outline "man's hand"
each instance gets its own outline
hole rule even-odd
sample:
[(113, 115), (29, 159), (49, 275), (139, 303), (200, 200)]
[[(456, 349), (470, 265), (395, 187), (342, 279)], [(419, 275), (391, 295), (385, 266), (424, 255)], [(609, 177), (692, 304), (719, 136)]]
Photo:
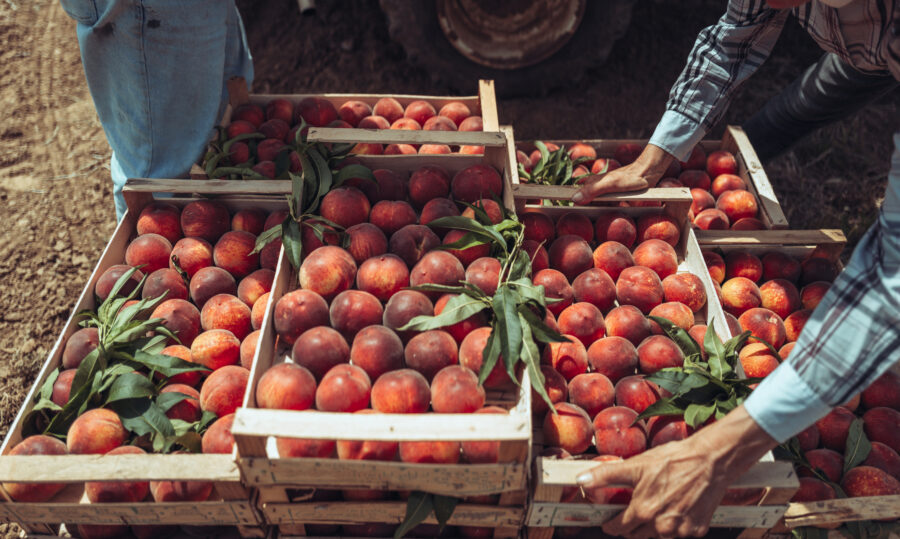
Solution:
[(632, 486), (634, 490), (631, 501), (626, 509), (603, 526), (605, 532), (612, 535), (641, 538), (648, 537), (702, 536), (708, 531), (709, 523), (729, 484), (739, 477), (770, 449), (776, 445), (776, 441), (766, 434), (741, 406), (721, 420), (699, 431), (684, 441), (668, 443), (619, 463), (611, 463), (599, 466), (579, 477), (578, 482), (590, 499), (595, 489), (608, 485)]
[(587, 204), (595, 198), (603, 194), (636, 191), (655, 186), (665, 172), (674, 157), (655, 145), (648, 144), (637, 159), (632, 163), (609, 172), (601, 176), (593, 175), (587, 176), (578, 181), (583, 186), (571, 199), (577, 204)]

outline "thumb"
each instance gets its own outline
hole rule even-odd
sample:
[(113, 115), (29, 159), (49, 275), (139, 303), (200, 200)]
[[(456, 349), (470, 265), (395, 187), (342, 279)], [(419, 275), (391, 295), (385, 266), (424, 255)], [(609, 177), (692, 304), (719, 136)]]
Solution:
[(583, 488), (593, 488), (611, 486), (633, 487), (636, 485), (637, 467), (639, 466), (632, 462), (610, 462), (599, 465), (579, 475), (576, 479), (577, 484)]

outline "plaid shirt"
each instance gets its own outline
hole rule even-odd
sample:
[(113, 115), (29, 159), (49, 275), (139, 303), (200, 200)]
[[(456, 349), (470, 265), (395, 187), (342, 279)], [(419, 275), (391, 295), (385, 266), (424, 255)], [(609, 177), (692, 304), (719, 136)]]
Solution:
[(649, 142), (684, 160), (691, 150), (718, 121), (726, 110), (734, 92), (740, 84), (755, 72), (769, 56), (788, 17), (792, 14), (825, 51), (834, 53), (863, 72), (884, 72), (890, 69), (900, 81), (900, 44), (892, 33), (892, 28), (900, 26), (900, 0), (856, 0), (838, 10), (815, 0), (790, 10), (779, 10), (768, 7), (765, 0), (730, 0), (726, 12), (716, 24), (701, 31), (689, 56), (687, 64), (672, 89), (666, 111)]
[(857, 246), (848, 265), (832, 286), (805, 326), (789, 358), (762, 382), (745, 403), (746, 410), (762, 428), (780, 442), (801, 431), (823, 416), (833, 407), (846, 402), (900, 360), (900, 130), (894, 136), (895, 149), (884, 203), (877, 220)]

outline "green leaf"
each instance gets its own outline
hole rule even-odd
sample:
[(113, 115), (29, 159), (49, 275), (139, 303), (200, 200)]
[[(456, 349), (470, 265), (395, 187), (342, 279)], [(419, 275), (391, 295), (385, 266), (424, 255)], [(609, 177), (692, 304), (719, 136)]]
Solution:
[[(167, 392), (165, 393), (161, 393), (156, 400), (156, 403), (163, 412), (167, 412), (174, 406), (184, 400), (192, 397), (183, 393), (177, 392)], [(176, 432), (179, 429), (175, 428)]]
[(521, 357), (521, 361), (525, 363), (526, 368), (528, 371), (532, 387), (547, 404), (550, 410), (556, 413), (554, 405), (549, 396), (546, 390), (544, 377), (540, 367), (540, 353), (534, 340), (531, 331), (532, 327), (523, 316), (520, 320), (523, 334), (523, 343)]
[(686, 394), (692, 390), (703, 387), (709, 384), (709, 379), (701, 374), (696, 372), (687, 372), (683, 369), (677, 368), (667, 368), (656, 372), (647, 376), (646, 380), (650, 381), (676, 396), (681, 396)]
[(695, 428), (704, 423), (712, 416), (716, 409), (716, 403), (704, 405), (696, 404), (690, 404), (685, 408), (684, 415), (684, 420), (687, 425), (693, 428)]
[(110, 404), (110, 408), (118, 414), (126, 430), (139, 436), (150, 435), (153, 440), (154, 451), (161, 451), (165, 443), (165, 437), (175, 435), (174, 426), (159, 406), (147, 398), (133, 398), (124, 400), (118, 400)]
[(853, 420), (850, 426), (844, 453), (844, 468), (843, 473), (847, 473), (851, 469), (861, 464), (868, 456), (871, 450), (871, 444), (866, 435), (863, 428), (863, 421), (860, 417)]
[(324, 157), (317, 151), (313, 149), (309, 151), (309, 155), (315, 168), (316, 178), (318, 186), (317, 192), (312, 202), (308, 207), (303, 210), (306, 212), (314, 212), (318, 209), (318, 204), (322, 197), (332, 189), (332, 184), (333, 176), (329, 166)]
[(377, 184), (377, 181), (371, 169), (361, 164), (350, 164), (340, 169), (337, 174), (334, 181), (334, 187), (338, 187), (348, 180), (356, 178), (372, 182)]
[[(106, 300), (103, 301), (98, 310), (98, 316), (102, 322), (110, 321), (119, 308), (112, 310), (112, 303), (119, 297), (119, 293), (124, 286), (138, 270), (140, 267), (132, 267), (124, 273), (116, 282), (110, 292)], [(146, 277), (145, 275), (139, 286), (135, 288), (135, 291), (140, 290)]]
[(289, 177), (292, 182), (292, 208), (296, 213), (295, 218), (306, 211), (304, 204), (305, 200), (305, 191), (308, 180), (314, 174), (313, 170), (313, 166), (309, 158), (305, 152), (298, 152), (298, 154), (302, 169), (300, 174), (289, 173)]
[(403, 289), (425, 292), (439, 292), (443, 294), (462, 294), (476, 298), (488, 299), (480, 289), (474, 289), (470, 286), (466, 286), (466, 282), (460, 282), (460, 285), (443, 285), (431, 283), (422, 284), (414, 286), (406, 287)]
[(283, 229), (282, 241), (285, 255), (293, 268), (298, 270), (302, 262), (302, 238), (299, 223), (292, 219), (288, 219)]
[(485, 242), (495, 242), (505, 247), (506, 242), (502, 235), (492, 228), (481, 224), (471, 218), (459, 216), (450, 216), (436, 219), (428, 223), (428, 227), (435, 228), (456, 229), (469, 232), (485, 240)]
[[(528, 325), (532, 339), (545, 343), (558, 342), (568, 342), (568, 339), (557, 331), (551, 328), (526, 305), (519, 305), (518, 310), (519, 315), (524, 319), (523, 324), (523, 331), (524, 333), (524, 326)], [(526, 339), (523, 333), (523, 342)]]
[(145, 397), (150, 398), (155, 395), (155, 386), (147, 377), (136, 373), (129, 373), (118, 376), (113, 383), (106, 400), (107, 404), (117, 401), (124, 400), (141, 398)]
[(279, 238), (282, 234), (282, 224), (278, 224), (261, 233), (256, 239), (254, 250), (249, 254), (255, 254), (260, 252), (265, 246)]
[(484, 350), (482, 352), (482, 364), (479, 373), (479, 384), (483, 385), (484, 382), (493, 369), (500, 357), (500, 343), (496, 332), (493, 327), (486, 342)]
[(671, 416), (675, 415), (680, 416), (684, 414), (684, 407), (678, 404), (677, 400), (672, 397), (668, 397), (659, 400), (649, 406), (640, 414), (638, 416), (635, 421), (657, 416)]
[[(751, 331), (745, 331), (740, 334), (729, 339), (725, 344), (725, 356), (729, 358), (734, 356), (744, 345), (751, 334)], [(776, 355), (776, 359), (780, 357), (780, 355)]]
[(167, 378), (183, 373), (190, 372), (212, 372), (208, 368), (200, 364), (186, 361), (177, 357), (166, 355), (159, 353), (150, 353), (140, 350), (135, 352), (132, 361), (139, 367), (145, 367)]
[(484, 238), (472, 233), (466, 233), (457, 241), (437, 246), (436, 249), (447, 250), (464, 250), (470, 248), (492, 243), (491, 240)]
[(727, 361), (723, 344), (711, 325), (708, 325), (704, 340), (704, 348), (712, 376), (722, 381), (724, 376), (732, 371)]
[(486, 302), (463, 294), (459, 294), (449, 299), (443, 310), (439, 315), (431, 316), (416, 316), (397, 331), (407, 331), (411, 330), (424, 331), (430, 330), (452, 325), (467, 319), (489, 307)]
[(403, 537), (410, 531), (425, 520), (431, 514), (434, 507), (434, 500), (432, 495), (421, 491), (413, 491), (408, 498), (406, 514), (404, 520), (396, 530), (394, 534), (394, 539), (399, 539)]
[(493, 333), (497, 333), (500, 341), (500, 346), (505, 365), (511, 379), (515, 379), (514, 366), (520, 355), (523, 339), (523, 331), (521, 321), (517, 311), (516, 297), (510, 288), (505, 286), (499, 286), (493, 298), (492, 305), (495, 319), (492, 325), (494, 329)]
[(457, 505), (461, 500), (455, 497), (434, 494), (433, 497), (433, 508), (435, 516), (440, 526), (438, 534), (442, 532), (453, 513)]
[(658, 316), (648, 316), (648, 318), (659, 324), (667, 336), (673, 340), (679, 347), (685, 356), (696, 355), (700, 355), (700, 348), (694, 339), (683, 329), (677, 326), (669, 320)]

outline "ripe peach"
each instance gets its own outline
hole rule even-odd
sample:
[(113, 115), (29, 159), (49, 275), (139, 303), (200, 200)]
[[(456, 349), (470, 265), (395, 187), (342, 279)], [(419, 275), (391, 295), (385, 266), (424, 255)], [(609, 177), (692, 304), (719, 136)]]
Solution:
[(586, 411), (589, 417), (593, 417), (602, 410), (614, 405), (615, 397), (615, 392), (613, 384), (605, 375), (598, 373), (583, 373), (576, 376), (569, 381), (567, 390), (569, 402), (577, 405)]
[(194, 340), (190, 348), (192, 361), (215, 371), (225, 366), (233, 365), (239, 362), (240, 352), (240, 340), (230, 331), (222, 329), (214, 329), (200, 334)]
[(642, 242), (633, 252), (634, 264), (637, 266), (642, 266), (652, 269), (658, 276), (660, 280), (676, 273), (678, 266), (677, 255), (673, 247), (666, 242), (656, 239), (650, 239)]
[[(810, 477), (799, 477), (800, 487), (790, 500), (792, 502), (807, 502), (829, 500), (836, 498), (836, 494), (833, 488), (828, 484), (818, 479)], [(825, 526), (818, 527), (831, 527), (831, 525)]]
[[(470, 441), (461, 443), (462, 455), (462, 459), (466, 462), (472, 464), (490, 464), (499, 462), (499, 456), (500, 442), (494, 441)], [(480, 414), (508, 414), (508, 411), (497, 406), (487, 406), (473, 412)], [(495, 503), (490, 495), (484, 499), (477, 500), (481, 503), (490, 504)], [(468, 501), (475, 502), (475, 499), (469, 497)]]
[(695, 275), (688, 273), (678, 273), (665, 277), (662, 282), (666, 302), (679, 302), (685, 305), (694, 313), (699, 312), (702, 307), (706, 304), (707, 298), (702, 281)]
[(195, 502), (206, 501), (212, 493), (214, 487), (213, 482), (207, 481), (150, 481), (150, 491), (155, 502), (159, 503), (166, 502)]
[(261, 296), (271, 290), (274, 280), (274, 271), (267, 269), (260, 269), (253, 272), (241, 280), (237, 288), (237, 297), (249, 307), (252, 307)]
[(269, 409), (306, 410), (313, 406), (316, 393), (316, 381), (312, 373), (304, 367), (293, 363), (282, 363), (270, 367), (259, 379), (256, 389), (256, 403), (260, 408)]
[(240, 119), (235, 119), (227, 126), (226, 133), (228, 139), (232, 139), (239, 135), (249, 133), (254, 133), (260, 124), (261, 125), (264, 121), (264, 117), (258, 117), (259, 124), (255, 122), (256, 118), (252, 121)]
[(485, 400), (485, 390), (478, 382), (478, 376), (469, 369), (460, 365), (450, 365), (443, 368), (435, 374), (430, 387), (433, 411), (437, 413), (471, 413), (483, 408)]
[(271, 161), (261, 161), (253, 166), (251, 170), (267, 178), (271, 179), (275, 179), (276, 173), (276, 164)]
[[(170, 384), (185, 384), (189, 386), (194, 387), (198, 384), (204, 374), (200, 371), (189, 371), (169, 377), (167, 381)], [(188, 362), (194, 363), (194, 361), (189, 347), (181, 345), (172, 345), (164, 348), (160, 353), (164, 355), (181, 359)]]
[(261, 331), (259, 330), (255, 330), (249, 334), (241, 343), (240, 350), (240, 365), (249, 370), (252, 368), (253, 363), (253, 359), (255, 355)]
[(887, 371), (873, 382), (871, 385), (862, 392), (861, 397), (862, 404), (867, 408), (885, 407), (900, 410), (900, 375), (892, 371)]
[(352, 100), (344, 103), (338, 108), (338, 117), (349, 124), (353, 127), (357, 127), (362, 119), (372, 115), (372, 108), (366, 103), (356, 100)]
[(686, 424), (684, 420), (676, 416), (656, 416), (649, 419), (647, 425), (648, 439), (650, 443), (650, 447), (656, 447), (669, 442), (683, 440), (693, 433), (693, 429)]
[(234, 414), (229, 414), (218, 419), (213, 423), (209, 427), (202, 437), (202, 452), (205, 454), (230, 454), (234, 445), (234, 438), (231, 432), (234, 419)]
[(259, 254), (251, 254), (255, 247), (256, 237), (248, 232), (238, 231), (232, 231), (224, 233), (213, 248), (213, 256), (216, 266), (223, 268), (237, 278), (241, 278), (253, 272), (259, 265)]
[(352, 287), (357, 274), (357, 266), (351, 255), (347, 251), (335, 246), (324, 246), (309, 254), (301, 265), (298, 274), (300, 286), (305, 289), (315, 292), (326, 300), (330, 300), (340, 293)]
[(738, 170), (738, 166), (734, 156), (731, 152), (721, 150), (710, 153), (707, 158), (706, 167), (709, 174), (714, 177), (724, 174), (736, 174)]
[(779, 351), (779, 355), (782, 360), (787, 359), (794, 347), (795, 342), (789, 342), (783, 346)]
[(481, 289), (487, 296), (493, 296), (499, 283), (499, 276), (502, 269), (500, 263), (497, 259), (490, 257), (483, 257), (477, 259), (468, 265), (465, 272), (465, 280)]
[(418, 219), (414, 210), (409, 204), (403, 201), (397, 201), (383, 200), (378, 202), (373, 206), (369, 217), (369, 221), (380, 229), (387, 236), (393, 235), (393, 233), (407, 225), (416, 224)]
[[(493, 330), (489, 327), (483, 327), (472, 330), (462, 341), (459, 350), (459, 363), (480, 375), (483, 363), (483, 357), (488, 338)], [(484, 382), (485, 388), (494, 388), (503, 386), (508, 384), (510, 380), (503, 364), (502, 354), (498, 359), (494, 367), (488, 375)]]
[(761, 257), (762, 271), (762, 281), (768, 281), (774, 279), (784, 279), (796, 283), (800, 276), (802, 271), (800, 263), (794, 258), (786, 254), (776, 251), (766, 253)]
[(330, 309), (331, 326), (339, 331), (348, 341), (352, 341), (357, 332), (366, 326), (380, 324), (383, 316), (383, 309), (379, 300), (370, 293), (358, 290), (347, 290), (337, 295), (332, 301)]
[(775, 279), (765, 283), (759, 287), (762, 307), (772, 311), (783, 319), (802, 308), (802, 304), (799, 293), (794, 284), (789, 281), (782, 279)]
[(772, 354), (768, 347), (761, 343), (749, 343), (741, 351), (739, 355), (740, 362), (744, 372), (748, 378), (763, 378), (767, 376), (779, 366), (779, 359)]
[(431, 392), (427, 380), (417, 371), (408, 368), (395, 370), (382, 374), (376, 381), (372, 387), (371, 393), (372, 407), (376, 410), (385, 413), (422, 413), (428, 410), (431, 399)]
[(641, 145), (633, 143), (622, 143), (614, 151), (614, 158), (624, 166), (634, 162), (644, 149)]
[(373, 114), (379, 116), (384, 117), (387, 121), (392, 123), (397, 120), (403, 117), (404, 109), (400, 103), (396, 99), (386, 97), (378, 100), (373, 108)]
[(200, 318), (202, 328), (207, 331), (221, 329), (230, 331), (237, 339), (242, 340), (252, 331), (250, 319), (251, 314), (250, 308), (236, 297), (228, 294), (218, 294), (207, 301), (201, 310)]
[[(544, 379), (544, 388), (550, 400), (553, 404), (566, 401), (568, 397), (568, 389), (567, 382), (563, 376), (550, 365), (541, 365), (540, 369)], [(546, 401), (532, 387), (532, 413), (539, 414), (547, 412), (549, 409)]]
[(481, 116), (470, 116), (459, 124), (458, 129), (460, 131), (483, 131), (483, 120)]
[(620, 243), (629, 248), (633, 245), (637, 237), (637, 229), (633, 220), (622, 212), (609, 212), (600, 216), (595, 220), (594, 229), (594, 234), (597, 242), (614, 241)]
[(176, 262), (178, 267), (187, 274), (189, 279), (193, 277), (200, 269), (213, 265), (213, 249), (211, 244), (205, 240), (198, 238), (182, 238), (175, 243), (172, 249), (170, 259), (168, 264), (171, 269), (176, 269)]
[(327, 302), (315, 291), (299, 289), (284, 295), (276, 304), (273, 317), (275, 331), (287, 344), (291, 344), (304, 332), (314, 326), (329, 325), (329, 314)]
[(616, 298), (615, 283), (605, 270), (596, 267), (581, 273), (572, 283), (573, 290), (575, 299), (579, 302), (585, 302), (594, 306), (602, 312), (607, 311), (613, 307)]
[(151, 273), (159, 269), (168, 267), (169, 259), (172, 249), (172, 244), (163, 236), (156, 234), (145, 234), (138, 237), (131, 242), (126, 249), (125, 256), (125, 263), (129, 266), (135, 267), (143, 264), (142, 271)]
[(338, 114), (333, 104), (329, 101), (323, 98), (315, 97), (307, 97), (300, 101), (295, 108), (294, 123), (300, 123), (301, 119), (305, 121), (308, 125), (316, 127), (322, 127), (327, 125), (338, 118)]
[[(46, 502), (53, 498), (57, 493), (66, 487), (65, 483), (58, 484), (50, 483), (3, 483), (2, 487), (15, 502), (31, 503)], [(8, 455), (13, 456), (42, 455), (66, 455), (68, 451), (65, 443), (55, 438), (45, 435), (33, 435), (26, 438), (14, 446)]]
[(423, 130), (428, 131), (457, 131), (457, 127), (455, 123), (448, 118), (441, 116), (434, 116), (429, 118), (422, 123)]
[(684, 356), (680, 349), (672, 340), (665, 336), (661, 335), (654, 335), (644, 340), (637, 348), (641, 372), (647, 374), (651, 374), (667, 367), (679, 367), (683, 365), (684, 361)]
[(530, 240), (548, 245), (556, 238), (556, 228), (554, 223), (551, 218), (544, 214), (540, 213), (530, 212), (521, 216), (521, 221), (524, 226), (524, 239)]
[(256, 236), (260, 234), (265, 230), (264, 225), (268, 215), (264, 210), (254, 208), (250, 208), (237, 211), (232, 218), (231, 225), (231, 229), (237, 231), (242, 231), (247, 232)]
[(639, 360), (637, 352), (633, 344), (625, 338), (614, 336), (600, 339), (596, 341), (587, 349), (588, 361), (590, 367), (593, 372), (603, 374), (614, 384), (624, 377), (634, 374)]
[(460, 125), (463, 121), (471, 115), (469, 107), (464, 103), (457, 101), (452, 101), (444, 105), (439, 112), (439, 116), (448, 118), (453, 122), (455, 127)]
[[(301, 224), (301, 237), (304, 253), (307, 255), (320, 248), (325, 245), (340, 245), (340, 237), (336, 231), (332, 227), (317, 219), (305, 219)], [(321, 240), (316, 234), (316, 228), (319, 228), (322, 234)]]
[(208, 200), (199, 200), (188, 204), (183, 209), (181, 215), (181, 226), (185, 237), (197, 237), (212, 243), (216, 242), (222, 235), (230, 229), (231, 217), (227, 208), (220, 203)]
[(786, 338), (786, 330), (782, 319), (776, 314), (769, 309), (761, 308), (753, 308), (744, 312), (738, 319), (743, 331), (752, 331), (752, 337), (763, 340), (777, 349), (781, 347), (784, 343)]
[(703, 253), (703, 257), (710, 275), (714, 282), (721, 284), (725, 279), (726, 266), (723, 257), (714, 252), (708, 251)]
[(684, 186), (690, 189), (699, 189), (705, 191), (709, 190), (711, 182), (709, 175), (704, 170), (689, 169), (691, 170), (684, 170), (679, 174), (678, 179)]
[(145, 299), (157, 298), (165, 294), (166, 300), (177, 299), (187, 300), (188, 296), (188, 288), (180, 274), (174, 270), (167, 268), (162, 268), (155, 271), (148, 276), (144, 284), (142, 292), (142, 298)]
[(730, 225), (730, 221), (727, 215), (718, 209), (712, 208), (701, 211), (693, 220), (694, 225), (702, 230), (727, 230)]
[(166, 203), (151, 203), (140, 212), (136, 225), (137, 235), (154, 234), (160, 235), (166, 239), (173, 244), (183, 237), (181, 228), (180, 217), (181, 212), (176, 206)]
[(271, 118), (258, 127), (258, 132), (264, 135), (268, 139), (273, 139), (282, 142), (288, 140), (291, 129), (289, 122), (278, 118)]
[(461, 215), (468, 218), (478, 220), (475, 211), (473, 207), (482, 210), (487, 216), (492, 224), (498, 224), (504, 219), (504, 211), (498, 203), (490, 199), (480, 199), (472, 204), (472, 207), (467, 207), (462, 213)]
[(616, 282), (617, 298), (620, 305), (632, 305), (638, 308), (642, 313), (647, 313), (662, 302), (664, 298), (664, 291), (659, 277), (652, 269), (642, 266), (635, 266), (624, 269)]
[(76, 454), (104, 454), (122, 445), (128, 437), (128, 433), (125, 429), (118, 415), (113, 411), (102, 408), (97, 408), (88, 411), (77, 417), (68, 429), (66, 443), (69, 453)]
[[(423, 293), (411, 290), (402, 290), (393, 294), (384, 307), (383, 325), (396, 331), (417, 316), (434, 316), (434, 307), (430, 299)], [(397, 332), (403, 342), (407, 342), (418, 332), (414, 330)]]
[(840, 406), (835, 408), (828, 414), (815, 423), (820, 433), (820, 442), (823, 447), (839, 452), (844, 451), (849, 430), (851, 424), (856, 417), (849, 409)]
[[(451, 249), (447, 248), (446, 252), (457, 258), (464, 267), (469, 265), (477, 259), (490, 255), (490, 244), (481, 244), (462, 249)], [(462, 230), (450, 230), (443, 239), (443, 245), (446, 246), (461, 240), (467, 233)]]
[(601, 311), (596, 306), (586, 302), (579, 302), (568, 307), (561, 312), (558, 319), (558, 326), (561, 333), (570, 335), (581, 341), (585, 347), (589, 346), (595, 341), (605, 336), (605, 327)]
[[(666, 302), (655, 307), (650, 311), (649, 316), (657, 316), (668, 320), (677, 326), (687, 331), (694, 325), (694, 314), (691, 309), (682, 303), (676, 302)], [(652, 320), (650, 322), (652, 333), (660, 335), (665, 334), (661, 326)]]
[(547, 344), (542, 355), (542, 362), (550, 364), (565, 377), (567, 381), (571, 380), (577, 375), (587, 372), (587, 351), (585, 347), (577, 337), (569, 335), (564, 335), (570, 342), (555, 342)]
[(706, 190), (694, 188), (690, 190), (693, 201), (691, 205), (691, 210), (695, 216), (704, 210), (715, 207), (715, 200), (711, 194)]
[(259, 297), (253, 305), (251, 309), (251, 324), (253, 329), (257, 330), (261, 329), (264, 316), (266, 312), (270, 293), (267, 292)]
[(819, 257), (810, 257), (801, 264), (802, 274), (800, 280), (800, 285), (803, 286), (816, 282), (826, 282), (830, 283), (835, 280), (839, 272), (837, 266), (831, 261), (827, 259)]
[(97, 328), (82, 328), (71, 335), (67, 341), (62, 356), (62, 364), (64, 369), (76, 369), (87, 355), (99, 346), (99, 332)]
[(385, 254), (387, 251), (387, 238), (382, 230), (370, 223), (362, 223), (353, 226), (346, 230), (349, 241), (347, 249), (357, 264), (361, 264), (366, 260), (373, 257)]
[(408, 225), (399, 230), (390, 237), (389, 244), (389, 252), (401, 258), (410, 268), (416, 265), (425, 254), (441, 244), (441, 241), (435, 233), (429, 227), (422, 225)]
[[(458, 344), (449, 332), (438, 330), (430, 330), (417, 335), (410, 340), (405, 349), (404, 356), (406, 366), (419, 372), (430, 382), (441, 369), (458, 363)], [(397, 342), (401, 343), (398, 337)]]
[(200, 406), (205, 411), (210, 411), (221, 417), (232, 413), (243, 403), (243, 397), (249, 378), (249, 370), (236, 365), (226, 365), (214, 371), (206, 380), (201, 387), (200, 396)]
[(745, 311), (761, 306), (761, 294), (756, 284), (752, 281), (743, 277), (736, 277), (723, 283), (721, 289), (723, 307), (725, 311), (735, 316), (741, 316)]
[(68, 401), (70, 397), (72, 383), (77, 372), (76, 368), (60, 371), (55, 382), (54, 381), (51, 397), (51, 401), (60, 406), (64, 406)]
[(202, 308), (209, 299), (217, 295), (224, 294), (235, 295), (237, 292), (237, 284), (233, 276), (227, 271), (219, 267), (212, 266), (205, 267), (196, 272), (189, 282), (189, 289), (190, 297), (197, 306)]
[(317, 326), (303, 332), (296, 340), (292, 348), (292, 358), (295, 363), (308, 369), (313, 375), (316, 380), (320, 380), (334, 366), (343, 363), (349, 363), (351, 356), (351, 352), (346, 340), (335, 330), (326, 326)]
[(349, 353), (349, 358), (352, 364), (366, 372), (371, 380), (377, 380), (383, 374), (403, 367), (403, 343), (394, 331), (382, 325), (371, 325), (358, 332), (353, 340)]
[(362, 368), (348, 364), (338, 364), (330, 369), (320, 381), (315, 394), (316, 408), (321, 411), (338, 412), (353, 412), (369, 407), (370, 395), (372, 391), (372, 385), (369, 377)]
[(385, 169), (376, 169), (371, 172), (375, 178), (375, 182), (363, 179), (351, 179), (345, 182), (345, 185), (359, 189), (364, 193), (372, 204), (374, 204), (382, 200), (405, 200), (407, 197), (407, 181), (394, 171)]
[(747, 251), (738, 250), (727, 253), (724, 258), (726, 266), (726, 272), (725, 279), (730, 279), (736, 277), (744, 277), (756, 282), (760, 280), (763, 268), (760, 259)]
[(544, 418), (543, 427), (544, 443), (548, 445), (558, 447), (574, 455), (583, 453), (590, 447), (593, 434), (591, 420), (586, 411), (575, 404), (561, 402), (554, 405), (556, 412), (548, 411)]
[[(461, 321), (448, 326), (444, 326), (442, 329), (450, 334), (456, 343), (461, 343), (464, 338), (473, 330), (480, 327), (486, 326), (488, 322), (484, 312), (479, 312)], [(442, 313), (449, 300), (457, 295), (451, 294), (444, 294), (434, 303), (434, 315), (436, 316)]]
[(704, 340), (708, 327), (707, 325), (697, 324), (699, 325), (695, 325), (688, 330), (688, 333), (697, 344), (699, 347), (702, 355), (705, 357)]
[(549, 250), (550, 265), (564, 274), (570, 281), (594, 265), (594, 258), (590, 247), (586, 241), (577, 235), (565, 235), (557, 238), (552, 244)]
[(660, 188), (683, 187), (685, 185), (674, 177), (669, 177), (667, 174), (664, 178), (657, 183), (656, 187)]
[(454, 199), (465, 202), (472, 203), (483, 198), (501, 197), (503, 188), (503, 180), (495, 169), (487, 165), (478, 164), (469, 167), (457, 173), (451, 181), (451, 189)]
[(321, 200), (319, 210), (322, 217), (340, 226), (347, 228), (368, 220), (371, 207), (370, 202), (360, 190), (352, 187), (338, 187), (328, 192)]
[(575, 235), (580, 237), (586, 242), (592, 242), (594, 237), (594, 227), (589, 218), (582, 214), (570, 212), (560, 217), (556, 224), (556, 232), (558, 236)]
[[(465, 279), (465, 270), (459, 259), (448, 252), (436, 250), (426, 253), (422, 258), (412, 269), (410, 273), (410, 285), (415, 286), (426, 284), (435, 284), (452, 286), (457, 285)], [(425, 295), (434, 300), (440, 296), (440, 292), (425, 292)]]
[(169, 419), (179, 419), (188, 422), (193, 422), (199, 420), (201, 416), (199, 400), (199, 393), (195, 389), (187, 384), (168, 384), (160, 391), (160, 395), (167, 393), (179, 393), (187, 396), (167, 410), (165, 414)]
[(426, 101), (420, 100), (409, 103), (406, 107), (404, 113), (404, 117), (414, 120), (421, 125), (425, 123), (430, 118), (434, 117), (437, 113), (434, 107)]
[(605, 455), (614, 455), (627, 458), (642, 452), (647, 448), (647, 440), (646, 427), (643, 421), (638, 421), (636, 412), (630, 409), (619, 406), (613, 406), (598, 413), (593, 422), (595, 433), (595, 443), (598, 453)]
[(607, 315), (605, 319), (607, 335), (622, 337), (629, 341), (636, 346), (642, 342), (645, 338), (651, 336), (651, 327), (649, 321), (637, 307), (629, 305), (625, 305), (612, 309)]
[(761, 221), (755, 218), (749, 218), (745, 217), (737, 220), (731, 226), (731, 230), (747, 231), (752, 230), (765, 230), (766, 228), (765, 224)]
[(591, 166), (591, 173), (597, 175), (601, 175), (621, 167), (620, 163), (614, 159), (608, 158), (597, 158)]
[(827, 292), (830, 288), (831, 284), (824, 281), (817, 281), (803, 286), (800, 293), (802, 305), (804, 309), (814, 310), (824, 297)]
[[(460, 442), (440, 441), (431, 441), (429, 442), (400, 442), (399, 447), (400, 461), (408, 463), (437, 464), (454, 464), (459, 462), (461, 446)], [(344, 531), (347, 532), (347, 526), (344, 526)]]
[(606, 241), (598, 246), (593, 252), (592, 259), (594, 267), (604, 271), (613, 281), (617, 280), (619, 276), (624, 269), (635, 265), (635, 261), (631, 253), (626, 246), (615, 241)]
[[(85, 493), (90, 503), (114, 503), (118, 502), (131, 503), (142, 501), (149, 492), (149, 482), (133, 481), (115, 481), (105, 482), (84, 482)], [(135, 446), (121, 446), (106, 453), (106, 455), (133, 454), (146, 454), (145, 451)]]
[[(274, 162), (278, 157), (281, 152), (287, 153), (290, 148), (286, 146), (283, 138), (268, 138), (258, 143), (256, 150), (257, 158), (259, 162)], [(269, 132), (276, 136), (284, 131), (284, 123), (278, 122), (269, 126)], [(241, 164), (240, 157), (232, 156), (233, 162)]]
[(409, 272), (405, 263), (397, 256), (389, 254), (368, 258), (360, 265), (356, 278), (356, 283), (359, 290), (370, 294), (381, 301), (388, 301), (396, 292), (409, 285)]
[(413, 172), (410, 177), (408, 186), (409, 190), (409, 197), (413, 205), (419, 208), (423, 207), (430, 201), (437, 198), (447, 198), (450, 191), (450, 178), (447, 172), (441, 167), (426, 165)]
[(845, 475), (841, 482), (841, 487), (849, 497), (883, 496), (900, 494), (900, 482), (883, 470), (869, 466), (859, 466), (848, 471)]
[(747, 190), (746, 182), (740, 177), (732, 173), (723, 173), (723, 174), (712, 176), (714, 179), (710, 188), (712, 195), (718, 198), (725, 192), (729, 190)]
[(652, 239), (662, 240), (674, 247), (680, 241), (680, 232), (678, 223), (671, 216), (659, 214), (660, 215), (646, 215), (638, 219), (637, 224), (637, 237), (638, 241), (644, 241)]
[(331, 458), (335, 451), (335, 440), (304, 439), (296, 438), (276, 438), (276, 447), (280, 458)]
[(805, 453), (815, 449), (819, 446), (820, 435), (818, 429), (815, 424), (814, 424), (796, 435), (801, 451)]
[(746, 190), (738, 189), (723, 192), (717, 197), (716, 208), (726, 214), (730, 222), (733, 222), (743, 218), (751, 218), (756, 216), (758, 212), (758, 206), (755, 198), (753, 194)]
[(615, 384), (615, 401), (617, 406), (625, 407), (641, 413), (651, 405), (658, 401), (661, 397), (659, 388), (653, 383), (645, 379), (643, 375), (630, 375), (622, 378)]
[(265, 121), (266, 115), (261, 105), (246, 103), (235, 108), (232, 114), (232, 122), (239, 120), (247, 121), (257, 127)]
[(544, 269), (549, 269), (549, 255), (544, 246), (533, 240), (529, 240), (525, 239), (522, 244), (522, 248), (528, 255), (531, 260), (531, 270), (533, 274)]
[(891, 408), (883, 407), (876, 407), (868, 410), (863, 416), (865, 434), (872, 441), (880, 442), (890, 447), (895, 451), (900, 451), (900, 412)]
[[(433, 198), (427, 202), (423, 206), (419, 220), (422, 225), (426, 225), (435, 220), (444, 217), (459, 216), (460, 212), (455, 203), (451, 200), (447, 198)], [(450, 229), (438, 228), (434, 228), (438, 234), (445, 235)]]
[(862, 465), (875, 467), (886, 472), (896, 479), (900, 476), (900, 456), (895, 450), (884, 444), (876, 441), (871, 443), (871, 450)]

